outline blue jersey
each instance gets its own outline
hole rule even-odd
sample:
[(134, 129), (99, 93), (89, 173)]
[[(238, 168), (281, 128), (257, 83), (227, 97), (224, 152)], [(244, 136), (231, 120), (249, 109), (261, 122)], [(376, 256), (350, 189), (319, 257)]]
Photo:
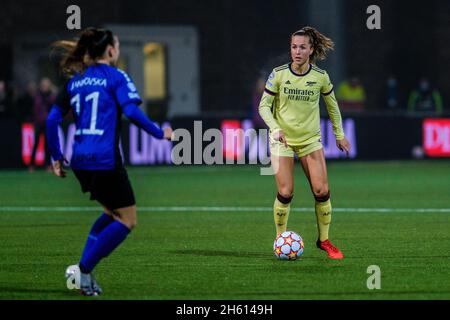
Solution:
[(71, 165), (72, 169), (97, 170), (110, 170), (122, 165), (122, 160), (119, 149), (122, 109), (129, 104), (139, 105), (142, 101), (130, 77), (123, 71), (105, 64), (96, 64), (88, 67), (82, 74), (77, 74), (68, 81), (62, 96), (58, 100), (56, 104), (64, 116), (72, 108), (76, 128)]

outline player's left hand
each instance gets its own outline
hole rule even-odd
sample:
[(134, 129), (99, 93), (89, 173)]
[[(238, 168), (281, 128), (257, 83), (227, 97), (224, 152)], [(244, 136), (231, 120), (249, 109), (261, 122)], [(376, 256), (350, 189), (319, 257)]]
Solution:
[(173, 137), (173, 132), (172, 128), (168, 127), (167, 127), (163, 129), (164, 133), (164, 139), (166, 139), (170, 141), (174, 140)]
[(64, 159), (58, 160), (53, 162), (52, 166), (53, 170), (53, 173), (57, 176), (63, 178), (65, 178), (67, 174), (65, 170), (64, 169), (64, 164), (68, 164), (68, 162), (67, 160), (63, 158)]
[(349, 156), (350, 146), (351, 148), (349, 141), (345, 138), (344, 138), (340, 140), (336, 140), (336, 145), (341, 151), (345, 151), (347, 155), (347, 157)]

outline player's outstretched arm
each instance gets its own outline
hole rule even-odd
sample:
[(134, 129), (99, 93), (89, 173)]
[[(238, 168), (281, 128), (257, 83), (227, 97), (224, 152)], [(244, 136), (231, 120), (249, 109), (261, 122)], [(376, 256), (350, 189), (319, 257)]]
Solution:
[(125, 115), (132, 123), (146, 131), (146, 132), (159, 139), (165, 138), (170, 140), (172, 136), (172, 128), (165, 128), (162, 130), (143, 113), (135, 103), (131, 103), (126, 105), (122, 109)]
[(65, 160), (61, 151), (59, 137), (58, 132), (58, 128), (61, 123), (63, 118), (63, 114), (58, 106), (54, 105), (51, 110), (47, 118), (46, 123), (46, 134), (48, 146), (51, 156), (53, 160), (53, 171), (56, 176), (64, 178), (66, 175), (66, 173), (62, 166), (68, 161)]
[(52, 159), (56, 161), (62, 159), (63, 157), (60, 147), (60, 144), (58, 132), (58, 127), (62, 121), (62, 113), (58, 107), (54, 105), (51, 110), (47, 118), (46, 123), (46, 133), (48, 144), (48, 146)]

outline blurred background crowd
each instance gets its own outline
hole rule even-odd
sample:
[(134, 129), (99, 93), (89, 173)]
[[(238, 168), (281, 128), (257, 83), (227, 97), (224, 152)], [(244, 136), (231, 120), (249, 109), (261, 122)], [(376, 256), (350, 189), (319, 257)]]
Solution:
[[(121, 39), (121, 58), (119, 66), (131, 75), (144, 101), (142, 109), (157, 122), (170, 121), (185, 117), (192, 119), (252, 119), (255, 127), (264, 127), (257, 110), (265, 81), (273, 68), (289, 62), (289, 42), (291, 33), (309, 24), (335, 41), (335, 49), (325, 61), (319, 61), (317, 66), (329, 72), (343, 117), (387, 117), (423, 118), (428, 117), (448, 117), (450, 113), (450, 41), (450, 2), (445, 0), (414, 1), (368, 0), (289, 0), (285, 1), (229, 0), (140, 1), (136, 0), (81, 0), (74, 3), (64, 0), (2, 0), (0, 8), (0, 122), (33, 123), (36, 130), (41, 128), (45, 117), (64, 81), (58, 73), (57, 62), (52, 55), (50, 45), (54, 40), (75, 38), (80, 30), (67, 30), (68, 6), (75, 4), (81, 9), (81, 28), (92, 26), (110, 28)], [(380, 7), (380, 29), (370, 30), (366, 23), (371, 14), (366, 11), (371, 4)]]
[[(185, 26), (193, 27), (198, 36), (198, 68), (199, 96), (197, 114), (245, 115), (256, 101), (263, 83), (273, 67), (289, 62), (289, 35), (305, 25), (312, 25), (334, 40), (336, 49), (325, 62), (319, 62), (318, 66), (329, 71), (343, 112), (425, 112), (441, 114), (449, 112), (450, 82), (448, 78), (450, 43), (444, 39), (450, 39), (450, 3), (444, 0), (416, 1), (405, 2), (401, 1), (330, 0), (266, 1), (247, 0), (243, 1), (165, 1), (161, 0), (147, 1), (100, 0), (96, 1), (76, 1), (81, 10), (81, 27), (114, 25)], [(22, 1), (3, 0), (0, 12), (0, 57), (3, 62), (0, 66), (0, 118), (11, 117), (21, 120), (33, 117), (31, 100), (37, 100), (44, 90), (56, 91), (55, 85), (61, 84), (48, 59), (49, 50), (40, 53), (39, 66), (28, 69), (31, 74), (23, 74), (28, 70), (15, 66), (21, 63), (21, 46), (26, 50), (33, 50), (36, 45), (30, 38), (38, 39), (44, 33), (49, 43), (63, 36), (75, 37), (78, 30), (66, 30), (66, 9), (72, 2), (51, 0), (41, 1)], [(370, 30), (366, 27), (367, 7), (376, 3), (381, 9), (381, 30)], [(168, 87), (167, 100), (173, 95)]]

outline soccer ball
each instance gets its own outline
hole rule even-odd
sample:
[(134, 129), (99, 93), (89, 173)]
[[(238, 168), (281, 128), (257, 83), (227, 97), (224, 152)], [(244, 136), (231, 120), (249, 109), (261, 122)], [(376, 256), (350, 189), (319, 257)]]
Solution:
[(277, 236), (274, 241), (273, 249), (275, 255), (278, 259), (285, 260), (295, 260), (301, 256), (303, 252), (304, 248), (304, 244), (301, 236), (296, 233), (292, 231), (285, 231)]

